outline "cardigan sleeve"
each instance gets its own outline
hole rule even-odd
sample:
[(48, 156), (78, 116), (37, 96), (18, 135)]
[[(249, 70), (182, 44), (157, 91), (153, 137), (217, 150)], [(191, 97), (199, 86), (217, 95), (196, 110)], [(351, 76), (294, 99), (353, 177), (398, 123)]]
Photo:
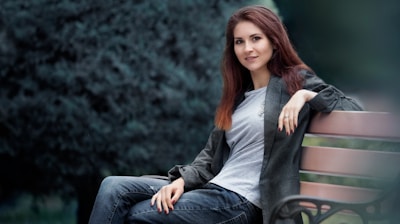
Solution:
[(216, 158), (216, 147), (219, 143), (217, 140), (220, 138), (215, 135), (223, 135), (223, 130), (214, 129), (211, 133), (205, 146), (202, 150), (196, 157), (192, 163), (188, 165), (177, 165), (168, 171), (168, 175), (170, 182), (181, 177), (184, 179), (185, 185), (185, 190), (189, 190), (205, 184), (216, 175), (213, 170), (213, 164)]
[(330, 112), (334, 110), (341, 110), (360, 111), (364, 109), (361, 104), (354, 99), (347, 96), (341, 91), (335, 87), (331, 85), (327, 84), (320, 78), (314, 74), (308, 71), (303, 70), (301, 73), (304, 79), (304, 84), (303, 88), (304, 88), (318, 93), (313, 99), (308, 102), (312, 109), (321, 112)]

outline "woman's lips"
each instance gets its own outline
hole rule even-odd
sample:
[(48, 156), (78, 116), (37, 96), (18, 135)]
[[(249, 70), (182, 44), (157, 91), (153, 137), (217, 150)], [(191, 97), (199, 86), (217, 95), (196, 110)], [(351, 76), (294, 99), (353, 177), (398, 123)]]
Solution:
[(257, 59), (257, 56), (249, 56), (245, 58), (246, 61), (251, 62)]

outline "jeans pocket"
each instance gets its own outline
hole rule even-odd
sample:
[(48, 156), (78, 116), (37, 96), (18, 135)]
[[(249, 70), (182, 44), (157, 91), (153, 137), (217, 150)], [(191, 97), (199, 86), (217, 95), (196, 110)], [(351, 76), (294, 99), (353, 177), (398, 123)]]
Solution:
[(235, 217), (231, 218), (233, 219), (226, 220), (222, 222), (216, 223), (219, 224), (247, 224), (248, 222), (247, 217), (245, 212), (243, 212), (241, 213)]

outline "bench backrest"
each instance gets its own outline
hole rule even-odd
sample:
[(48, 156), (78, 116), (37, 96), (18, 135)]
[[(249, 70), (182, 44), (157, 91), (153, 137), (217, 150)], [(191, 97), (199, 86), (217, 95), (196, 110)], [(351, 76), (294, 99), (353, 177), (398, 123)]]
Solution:
[(334, 111), (328, 114), (320, 113), (313, 118), (303, 144), (302, 160), (300, 169), (302, 174), (301, 189), (301, 194), (343, 201), (354, 202), (368, 200), (374, 198), (379, 191), (374, 189), (376, 183), (383, 183), (387, 180), (393, 180), (396, 176), (400, 174), (400, 148), (400, 134), (397, 119), (393, 114), (380, 112)]

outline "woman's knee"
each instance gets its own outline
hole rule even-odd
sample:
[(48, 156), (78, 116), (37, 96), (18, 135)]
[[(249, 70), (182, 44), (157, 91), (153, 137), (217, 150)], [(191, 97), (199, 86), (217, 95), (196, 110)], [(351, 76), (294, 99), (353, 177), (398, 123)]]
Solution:
[(117, 193), (119, 192), (121, 187), (123, 184), (123, 178), (122, 178), (118, 176), (107, 176), (109, 177), (105, 177), (101, 183), (99, 191), (102, 194), (112, 194)]
[(109, 176), (107, 177), (106, 177), (102, 180), (101, 185), (101, 187), (108, 187), (106, 188), (113, 186), (111, 185), (115, 185), (118, 181), (118, 177), (114, 176)]

